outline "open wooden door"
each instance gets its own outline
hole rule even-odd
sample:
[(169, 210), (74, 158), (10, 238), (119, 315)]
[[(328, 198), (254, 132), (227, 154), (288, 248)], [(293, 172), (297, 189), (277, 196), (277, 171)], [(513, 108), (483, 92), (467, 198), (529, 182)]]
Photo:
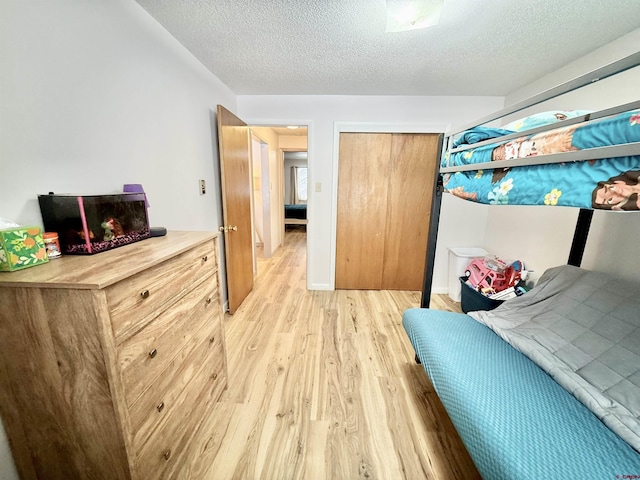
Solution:
[(253, 241), (251, 211), (251, 189), (250, 138), (248, 125), (218, 104), (217, 112), (218, 136), (224, 227), (220, 227), (225, 236), (225, 251), (229, 312), (233, 314), (253, 287)]

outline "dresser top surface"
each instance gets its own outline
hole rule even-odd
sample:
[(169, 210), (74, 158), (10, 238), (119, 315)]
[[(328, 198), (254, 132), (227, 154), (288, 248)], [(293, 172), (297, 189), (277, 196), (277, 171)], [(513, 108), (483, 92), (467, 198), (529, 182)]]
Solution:
[(44, 264), (13, 272), (0, 272), (0, 287), (32, 287), (88, 289), (101, 289), (161, 263), (186, 251), (197, 245), (217, 237), (218, 232), (203, 232), (169, 231), (166, 236), (147, 239), (98, 254), (77, 256), (67, 255)]

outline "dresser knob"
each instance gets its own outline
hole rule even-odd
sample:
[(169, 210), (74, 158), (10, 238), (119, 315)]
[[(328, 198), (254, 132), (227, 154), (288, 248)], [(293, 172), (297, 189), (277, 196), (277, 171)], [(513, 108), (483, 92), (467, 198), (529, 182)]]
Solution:
[(160, 404), (158, 404), (156, 408), (159, 413), (163, 410), (165, 405), (164, 402), (160, 402)]
[(148, 298), (150, 294), (149, 290), (145, 289), (140, 294), (143, 299), (144, 299)]
[(209, 338), (209, 342), (212, 343), (214, 343), (215, 339), (215, 336), (213, 336)]
[(216, 380), (218, 375), (216, 374), (218, 373), (213, 373), (215, 374), (212, 374), (211, 378), (214, 380)]
[(202, 261), (205, 262), (207, 262), (208, 258), (208, 256), (204, 255), (206, 256), (202, 257)]
[(211, 304), (211, 300), (212, 302), (211, 298), (207, 298), (206, 300), (206, 304), (208, 305)]
[(151, 358), (155, 358), (157, 354), (157, 350), (158, 349), (154, 348), (149, 352), (149, 357)]
[(165, 460), (169, 460), (171, 456), (171, 449), (167, 449), (163, 454), (162, 456), (163, 456)]

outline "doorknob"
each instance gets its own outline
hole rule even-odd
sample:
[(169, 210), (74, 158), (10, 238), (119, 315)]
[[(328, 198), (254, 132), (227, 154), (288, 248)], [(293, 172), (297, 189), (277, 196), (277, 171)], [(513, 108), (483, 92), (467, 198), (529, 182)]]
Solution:
[(228, 230), (230, 230), (237, 231), (238, 229), (238, 227), (236, 226), (230, 226), (232, 225), (228, 226)]
[(226, 232), (228, 231), (228, 227), (226, 226), (220, 226), (219, 229), (220, 232)]
[(237, 226), (234, 226), (231, 225), (227, 226), (220, 226), (219, 229), (220, 232), (236, 231), (238, 230)]

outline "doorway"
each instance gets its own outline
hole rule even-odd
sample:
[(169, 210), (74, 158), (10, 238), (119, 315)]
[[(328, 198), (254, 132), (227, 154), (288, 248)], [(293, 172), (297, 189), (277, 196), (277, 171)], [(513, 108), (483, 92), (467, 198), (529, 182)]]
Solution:
[(271, 201), (269, 159), (269, 147), (267, 142), (256, 134), (255, 130), (251, 130), (252, 187), (254, 232), (254, 274), (257, 273), (257, 268), (256, 257), (270, 258), (274, 250), (272, 242), (273, 238), (272, 233), (271, 211), (270, 210)]
[[(254, 124), (249, 127), (256, 138), (256, 142), (251, 145), (256, 153), (260, 149), (260, 154), (255, 156), (252, 175), (254, 184), (253, 202), (254, 213), (262, 211), (263, 215), (255, 219), (257, 248), (256, 253), (258, 259), (272, 255), (285, 243), (285, 228), (291, 228), (285, 224), (285, 205), (292, 204), (291, 189), (292, 185), (290, 164), (285, 169), (285, 156), (296, 158), (296, 165), (307, 168), (306, 172), (308, 177), (310, 173), (308, 162), (308, 125), (298, 125)], [(304, 192), (298, 191), (298, 206), (303, 204), (300, 195), (304, 196)], [(299, 170), (297, 178), (301, 178), (305, 173)], [(308, 195), (304, 205), (308, 205), (309, 201)], [(302, 154), (306, 157), (302, 163), (301, 159)], [(258, 240), (259, 232), (263, 236)], [(303, 233), (306, 238), (306, 227)]]
[(284, 171), (284, 220), (285, 233), (288, 230), (300, 230), (306, 232), (307, 218), (308, 190), (308, 155), (306, 150), (302, 151), (287, 151), (283, 152)]

